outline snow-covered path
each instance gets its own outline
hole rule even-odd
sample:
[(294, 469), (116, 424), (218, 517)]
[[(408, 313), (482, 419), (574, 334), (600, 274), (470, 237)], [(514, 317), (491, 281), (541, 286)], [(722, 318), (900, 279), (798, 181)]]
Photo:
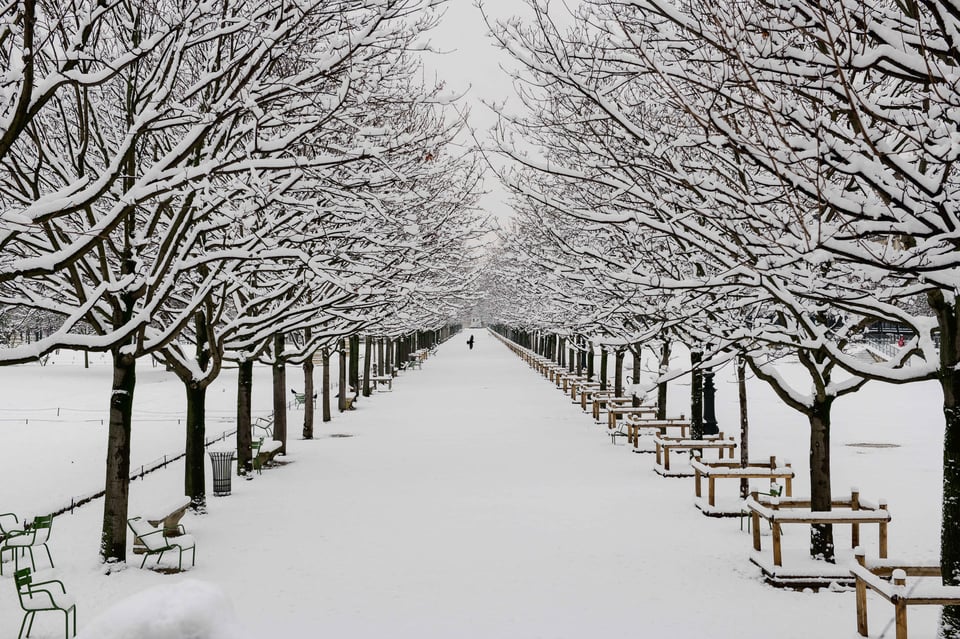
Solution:
[[(131, 554), (128, 568), (104, 577), (97, 553), (102, 501), (57, 518), (51, 543), (57, 573), (78, 600), (80, 630), (117, 601), (157, 585), (196, 580), (217, 585), (231, 601), (243, 628), (229, 637), (403, 639), (710, 637), (714, 639), (779, 639), (856, 636), (853, 593), (803, 593), (782, 591), (763, 585), (749, 560), (750, 538), (736, 520), (708, 519), (693, 507), (692, 479), (664, 479), (652, 472), (653, 457), (611, 444), (605, 430), (489, 334), (475, 330), (476, 347), (468, 351), (463, 333), (447, 343), (419, 370), (402, 373), (393, 391), (360, 400), (358, 409), (317, 425), (317, 439), (299, 440), (299, 410), (289, 413), (288, 463), (247, 481), (233, 479), (233, 495), (208, 498), (208, 515), (187, 515), (183, 524), (197, 538), (197, 567), (180, 575), (141, 570)], [(917, 389), (876, 388), (862, 401), (882, 409), (866, 430), (860, 421), (844, 418), (837, 430), (835, 464), (840, 488), (852, 477), (863, 481), (865, 496), (892, 498), (891, 552), (913, 557), (935, 551), (936, 431), (903, 431), (898, 413), (931, 404), (896, 399), (917, 397)], [(786, 427), (794, 417), (755, 386), (753, 451), (803, 460), (805, 428)], [(180, 463), (131, 484), (131, 516), (183, 494)], [(8, 576), (0, 584), (0, 637), (14, 636), (21, 617)], [(109, 635), (126, 639), (182, 639), (185, 630), (156, 630), (177, 617), (172, 610), (149, 618), (155, 632)], [(138, 399), (176, 404), (180, 388), (157, 377)], [(911, 637), (933, 637), (934, 611), (911, 611)], [(889, 603), (871, 603), (871, 636), (880, 637), (893, 613)], [(59, 617), (39, 616), (33, 638), (62, 637)], [(50, 481), (8, 488), (8, 495), (43, 497)], [(847, 448), (842, 442), (868, 438), (902, 445), (891, 449)], [(807, 531), (791, 527), (783, 540), (803, 549)], [(730, 392), (722, 393), (721, 418), (735, 424)], [(260, 381), (259, 411), (269, 405), (268, 386)], [(679, 383), (672, 406), (682, 406), (684, 389)], [(14, 380), (46, 372), (25, 368)], [(795, 490), (802, 494), (806, 483), (800, 470)], [(229, 393), (217, 390), (220, 403), (230, 406)], [(4, 463), (36, 465), (24, 456)], [(57, 437), (69, 438), (72, 431), (63, 424)], [(841, 532), (837, 546), (849, 544), (848, 532)], [(76, 447), (66, 438), (56, 450)], [(104, 639), (101, 631), (83, 639)]]
[[(256, 634), (301, 636), (310, 627), (329, 637), (618, 637), (653, 636), (767, 637), (812, 636), (835, 635), (853, 621), (852, 597), (777, 592), (760, 584), (746, 558), (750, 540), (735, 521), (708, 520), (692, 508), (690, 480), (662, 480), (650, 470), (652, 459), (611, 445), (599, 427), (489, 335), (479, 333), (472, 352), (456, 338), (422, 369), (398, 379), (398, 392), (367, 403), (338, 429), (353, 436), (306, 443), (293, 464), (267, 473), (287, 499), (271, 498), (253, 508), (219, 513), (216, 499), (203, 525), (248, 532), (235, 542), (203, 551), (201, 565), (229, 566), (238, 551), (254, 561), (235, 577), (223, 581), (244, 619), (251, 606), (250, 577), (263, 583), (261, 606), (272, 613), (248, 619)], [(267, 538), (272, 549), (257, 549), (257, 538)]]

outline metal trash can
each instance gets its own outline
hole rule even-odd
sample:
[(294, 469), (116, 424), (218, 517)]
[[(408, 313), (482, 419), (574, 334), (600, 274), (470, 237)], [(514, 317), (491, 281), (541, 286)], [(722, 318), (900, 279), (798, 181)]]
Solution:
[(234, 451), (212, 450), (208, 453), (211, 459), (213, 471), (213, 494), (216, 496), (225, 496), (231, 494), (232, 461), (235, 455)]

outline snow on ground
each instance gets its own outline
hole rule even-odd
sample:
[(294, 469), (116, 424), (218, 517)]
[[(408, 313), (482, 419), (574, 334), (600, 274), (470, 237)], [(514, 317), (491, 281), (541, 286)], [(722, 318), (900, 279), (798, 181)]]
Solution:
[[(605, 430), (492, 337), (475, 330), (477, 344), (470, 352), (457, 335), (419, 370), (402, 373), (392, 391), (361, 400), (358, 409), (317, 425), (317, 440), (298, 440), (300, 411), (291, 411), (287, 463), (246, 482), (235, 477), (231, 497), (209, 497), (206, 516), (186, 515), (183, 524), (197, 539), (197, 567), (174, 576), (141, 569), (131, 554), (128, 568), (105, 576), (96, 558), (102, 500), (55, 519), (51, 544), (57, 575), (77, 599), (80, 632), (86, 638), (277, 637), (632, 637), (791, 638), (856, 636), (853, 593), (779, 591), (763, 584), (748, 558), (751, 544), (738, 519), (715, 520), (694, 509), (692, 479), (664, 479), (652, 472), (653, 457), (611, 444)], [(836, 495), (857, 484), (866, 499), (888, 498), (891, 510), (890, 547), (893, 557), (937, 557), (942, 431), (937, 387), (930, 384), (894, 387), (875, 384), (835, 405), (833, 455)], [(97, 423), (109, 383), (109, 367), (61, 363), (0, 368), (3, 401), (0, 430), (5, 456), (0, 468), (1, 510), (31, 513), (102, 484), (105, 427)], [(138, 371), (134, 456), (139, 464), (182, 447), (183, 429), (174, 422), (184, 394), (173, 375), (147, 366)], [(794, 494), (806, 494), (806, 424), (757, 382), (751, 384), (752, 455), (789, 458), (799, 472)], [(182, 462), (131, 484), (131, 515), (182, 494)], [(13, 637), (21, 618), (8, 565), (0, 582), (0, 636)], [(735, 389), (726, 370), (719, 376), (718, 411), (723, 430), (736, 431)], [(210, 392), (210, 410), (227, 426), (235, 397), (232, 370)], [(891, 605), (871, 598), (871, 636), (890, 635)], [(934, 637), (935, 611), (915, 608), (910, 614), (911, 637)], [(62, 617), (39, 614), (32, 637), (62, 637)], [(257, 412), (269, 411), (268, 370), (258, 370), (254, 401)], [(788, 548), (805, 549), (807, 531), (787, 526), (783, 540)], [(678, 382), (671, 390), (670, 405), (681, 407), (690, 388)], [(65, 417), (41, 419), (59, 405), (77, 411)], [(876, 552), (875, 529), (861, 534), (868, 551)], [(837, 530), (837, 546), (847, 551), (849, 531)], [(850, 447), (859, 442), (896, 444), (894, 448)], [(291, 368), (289, 385), (296, 389), (303, 382)], [(736, 482), (719, 487), (733, 497)]]

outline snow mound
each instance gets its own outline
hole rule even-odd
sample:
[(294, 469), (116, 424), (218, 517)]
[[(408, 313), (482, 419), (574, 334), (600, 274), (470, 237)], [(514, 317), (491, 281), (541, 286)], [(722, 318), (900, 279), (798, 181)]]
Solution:
[(242, 632), (231, 603), (220, 588), (210, 583), (189, 579), (176, 583), (157, 586), (123, 599), (84, 627), (77, 635), (77, 639), (241, 639), (247, 635)]

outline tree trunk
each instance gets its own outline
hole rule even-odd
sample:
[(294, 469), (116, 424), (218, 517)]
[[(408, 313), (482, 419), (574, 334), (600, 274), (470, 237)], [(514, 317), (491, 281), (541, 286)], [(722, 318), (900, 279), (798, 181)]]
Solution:
[(252, 471), (251, 447), (252, 439), (252, 406), (253, 360), (244, 360), (239, 362), (238, 371), (237, 404), (237, 432), (236, 436), (237, 450), (237, 467), (238, 475), (245, 475)]
[(600, 374), (600, 390), (603, 391), (607, 390), (607, 379), (608, 357), (608, 353), (605, 348), (601, 348), (600, 369), (599, 376)]
[(283, 334), (276, 334), (274, 338), (274, 349), (275, 361), (273, 367), (273, 409), (274, 413), (273, 440), (281, 442), (280, 455), (286, 455), (287, 427), (287, 419), (286, 402), (287, 404), (284, 351), (285, 341)]
[(563, 336), (558, 339), (557, 358), (557, 362), (559, 366), (564, 367), (566, 360), (566, 340)]
[[(940, 382), (943, 394), (945, 426), (943, 453), (943, 485), (940, 559), (943, 585), (960, 586), (960, 402), (960, 373), (957, 368), (960, 361), (960, 320), (956, 301), (947, 301), (941, 291), (935, 291), (928, 294), (928, 303), (936, 313), (940, 330)], [(957, 639), (960, 635), (960, 606), (943, 606), (941, 617), (939, 636), (944, 639)]]
[(354, 396), (358, 395), (360, 390), (359, 367), (360, 341), (358, 334), (350, 337), (349, 344), (349, 379), (350, 391)]
[(129, 492), (131, 424), (133, 397), (136, 381), (136, 358), (120, 354), (116, 349), (112, 353), (113, 367), (113, 377), (109, 413), (109, 422), (106, 460), (105, 495), (100, 550), (102, 561), (125, 561)]
[(642, 348), (640, 343), (635, 343), (631, 349), (632, 361), (631, 380), (631, 384), (638, 385), (641, 373), (641, 368)]
[(322, 420), (324, 423), (331, 421), (330, 384), (330, 357), (329, 348), (325, 346), (322, 350)]
[(347, 387), (347, 355), (346, 350), (347, 344), (346, 339), (342, 339), (340, 345), (338, 363), (338, 410), (343, 413), (346, 409)]
[(703, 416), (702, 375), (699, 366), (702, 359), (702, 351), (697, 347), (691, 348), (690, 356), (692, 369), (691, 374), (691, 438), (696, 439), (702, 439), (703, 435)]
[(373, 339), (370, 335), (365, 338), (364, 360), (363, 371), (362, 391), (364, 397), (369, 397), (371, 394), (371, 385), (370, 381), (371, 373), (371, 361), (373, 353)]
[(623, 397), (623, 371), (625, 355), (624, 350), (620, 349), (615, 352), (615, 379), (614, 381), (615, 397)]
[(378, 355), (376, 371), (378, 376), (380, 376), (388, 374), (385, 365), (385, 338), (381, 338), (377, 340), (377, 355)]
[[(662, 420), (666, 419), (667, 411), (667, 382), (659, 381), (657, 389), (657, 417)], [(671, 353), (671, 343), (665, 340), (661, 346), (658, 373), (659, 378), (665, 375), (669, 370), (669, 365)]]
[(394, 345), (393, 340), (389, 338), (385, 338), (385, 357), (384, 362), (385, 370), (384, 374), (393, 376), (394, 372)]
[(314, 392), (314, 365), (311, 354), (309, 358), (305, 360), (303, 364), (304, 384), (304, 413), (303, 432), (302, 434), (304, 439), (312, 439), (314, 435), (314, 415), (315, 409)]
[(205, 408), (206, 386), (192, 382), (185, 383), (187, 402), (185, 462), (184, 471), (184, 494), (191, 499), (191, 507), (195, 510), (201, 512), (205, 509)]
[[(815, 396), (809, 417), (810, 427), (810, 465), (811, 509), (818, 511), (830, 511), (832, 507), (832, 497), (830, 477), (830, 414), (833, 398), (825, 399)], [(828, 524), (811, 525), (810, 551), (811, 556), (831, 563), (835, 562), (833, 534), (832, 526)]]
[(594, 352), (592, 343), (590, 343), (588, 348), (586, 352), (587, 362), (587, 375), (588, 381), (593, 381), (594, 373)]
[[(746, 382), (746, 363), (744, 355), (741, 355), (737, 357), (736, 366), (739, 405), (740, 413), (740, 444), (741, 467), (746, 467), (749, 460), (749, 429), (747, 395)], [(740, 496), (744, 499), (748, 497), (749, 493), (749, 479), (745, 478), (740, 478)]]

